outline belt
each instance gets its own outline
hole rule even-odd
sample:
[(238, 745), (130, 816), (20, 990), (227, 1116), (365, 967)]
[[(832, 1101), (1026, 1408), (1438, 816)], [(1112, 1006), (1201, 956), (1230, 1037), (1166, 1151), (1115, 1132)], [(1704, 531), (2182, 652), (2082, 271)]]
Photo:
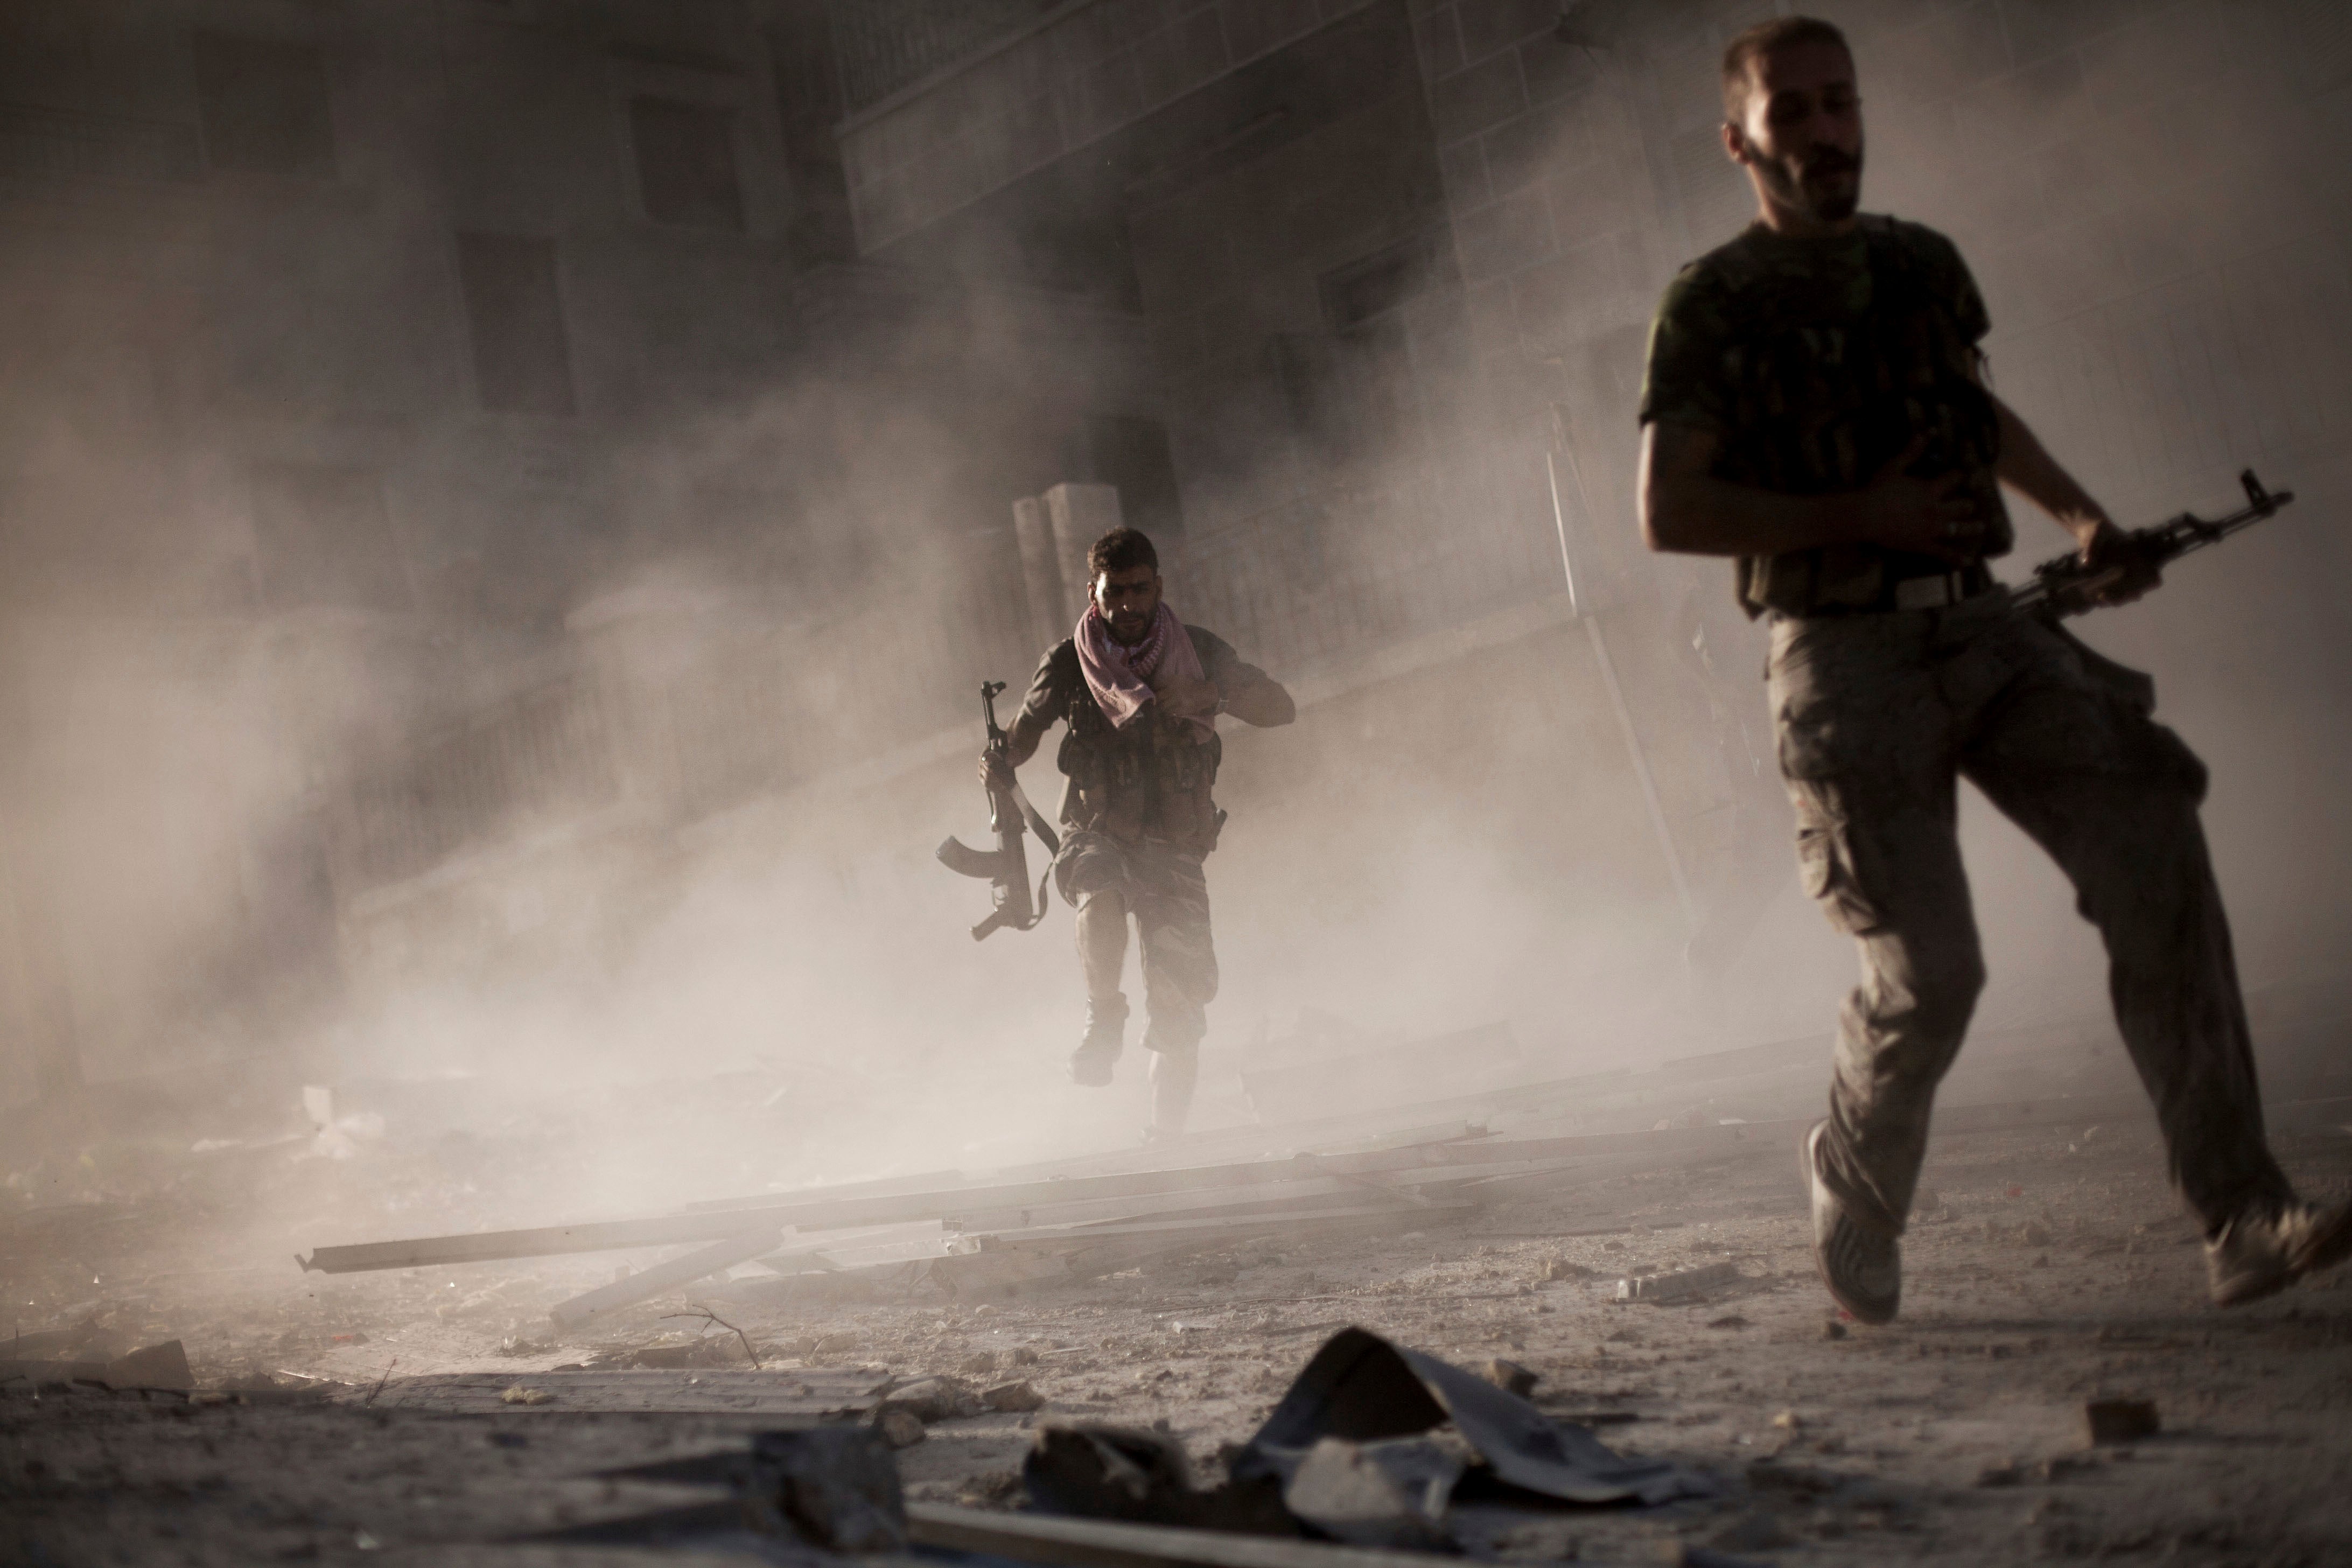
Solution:
[(1896, 578), (1885, 584), (1875, 600), (1866, 605), (1823, 605), (1808, 611), (1803, 618), (1829, 616), (1940, 609), (1956, 605), (1992, 590), (1997, 585), (1988, 568), (1980, 563), (1973, 563), (1963, 568)]

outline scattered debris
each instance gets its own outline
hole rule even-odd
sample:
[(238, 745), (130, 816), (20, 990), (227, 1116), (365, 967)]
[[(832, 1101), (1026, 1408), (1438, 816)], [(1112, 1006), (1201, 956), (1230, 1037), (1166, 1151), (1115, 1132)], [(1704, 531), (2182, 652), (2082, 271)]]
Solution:
[(1777, 1491), (1801, 1498), (1821, 1497), (1837, 1489), (1845, 1479), (1832, 1470), (1775, 1459), (1760, 1459), (1748, 1466), (1744, 1475), (1750, 1488), (1759, 1491)]
[[(1202, 1525), (1224, 1515), (1226, 1499), (1196, 1490), (1184, 1450), (1171, 1436), (1157, 1430), (1097, 1423), (1050, 1423), (1040, 1427), (1024, 1465), (1023, 1479), (1033, 1506), (1046, 1512), (1103, 1519)], [(1281, 1517), (1277, 1506), (1266, 1517)]]
[(2159, 1434), (2161, 1426), (2158, 1406), (2152, 1400), (2117, 1399), (2090, 1400), (2083, 1409), (2089, 1445), (2096, 1447), (2132, 1442)]
[(746, 1516), (754, 1527), (773, 1534), (790, 1534), (832, 1552), (864, 1553), (903, 1551), (908, 1542), (907, 1511), (896, 1461), (887, 1442), (866, 1427), (820, 1426), (810, 1430), (762, 1433), (754, 1437), (744, 1497)]
[(1707, 1484), (1668, 1460), (1626, 1460), (1602, 1445), (1586, 1429), (1552, 1421), (1529, 1403), (1460, 1368), (1351, 1326), (1323, 1345), (1233, 1465), (1235, 1480), (1264, 1473), (1287, 1474), (1326, 1436), (1359, 1441), (1425, 1434), (1449, 1420), (1491, 1481), (1507, 1493), (1511, 1489), (1561, 1501), (1591, 1504), (1634, 1500), (1654, 1504), (1685, 1496), (1712, 1495)]
[(749, 1337), (737, 1326), (719, 1317), (708, 1308), (697, 1304), (688, 1312), (667, 1314), (662, 1321), (688, 1317), (699, 1319), (708, 1324), (734, 1333), (740, 1343), (745, 1355), (755, 1371), (761, 1368), (761, 1360)]
[(1022, 1413), (1036, 1411), (1046, 1402), (1029, 1381), (1020, 1380), (998, 1384), (983, 1391), (979, 1396), (981, 1402), (988, 1410), (1004, 1413)]
[(1660, 1302), (1684, 1300), (1738, 1283), (1742, 1278), (1736, 1265), (1727, 1261), (1661, 1273), (1627, 1277), (1619, 1280), (1615, 1296), (1616, 1300)]
[[(0, 1359), (0, 1381), (21, 1378), (37, 1385), (89, 1384), (117, 1389), (141, 1388), (184, 1392), (193, 1390), (196, 1384), (182, 1343), (175, 1339), (105, 1360)], [(63, 1342), (50, 1335), (26, 1335), (11, 1342), (12, 1349), (26, 1343), (102, 1345), (104, 1341), (93, 1335)]]
[(877, 1410), (874, 1421), (875, 1428), (893, 1449), (909, 1447), (923, 1441), (929, 1436), (924, 1423), (903, 1406), (886, 1405)]
[(1524, 1398), (1530, 1395), (1540, 1380), (1539, 1374), (1517, 1362), (1502, 1358), (1495, 1358), (1487, 1362), (1479, 1371), (1486, 1380), (1513, 1394)]
[(600, 1411), (690, 1414), (718, 1413), (811, 1419), (870, 1415), (880, 1403), (881, 1376), (843, 1371), (660, 1370), (558, 1370), (530, 1373), (529, 1384), (517, 1384), (513, 1373), (469, 1373), (435, 1374), (388, 1381), (359, 1403), (379, 1408), (427, 1411), (456, 1415), (494, 1413), (510, 1406), (541, 1402), (506, 1399), (509, 1389), (521, 1387), (560, 1399), (565, 1412)]
[(924, 1424), (979, 1415), (984, 1407), (981, 1398), (971, 1385), (954, 1376), (940, 1376), (919, 1380), (888, 1392), (887, 1402), (909, 1413)]
[(1460, 1446), (1421, 1437), (1358, 1443), (1328, 1436), (1318, 1441), (1291, 1468), (1283, 1486), (1283, 1500), (1289, 1511), (1318, 1534), (1354, 1546), (1429, 1551), (1454, 1549), (1457, 1544), (1445, 1521), (1454, 1487), (1468, 1468)]
[(1709, 1538), (1707, 1544), (1715, 1550), (1725, 1552), (1748, 1552), (1779, 1550), (1798, 1544), (1798, 1540), (1768, 1515), (1751, 1512), (1745, 1514)]

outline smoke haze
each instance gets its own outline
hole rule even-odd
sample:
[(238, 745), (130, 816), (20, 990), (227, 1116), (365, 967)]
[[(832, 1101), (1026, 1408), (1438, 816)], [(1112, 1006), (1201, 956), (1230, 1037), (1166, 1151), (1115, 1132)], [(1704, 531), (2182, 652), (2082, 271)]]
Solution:
[[(969, 940), (985, 895), (931, 859), (943, 834), (980, 839), (978, 682), (1023, 686), (1065, 616), (1025, 587), (1012, 509), (1060, 485), (1103, 486), (1163, 544), (1171, 601), (1302, 698), (1297, 724), (1260, 733), (1226, 719), (1225, 838), (1208, 866), (1221, 962), (1199, 1121), (1244, 1121), (1244, 1068), (1508, 1023), (1516, 1053), (1428, 1064), (1430, 1097), (1811, 1036), (1826, 1042), (1853, 959), (1797, 889), (1762, 742), (1761, 636), (1729, 610), (1728, 566), (1643, 555), (1631, 499), (1643, 323), (1675, 268), (1738, 228), (1744, 187), (1706, 149), (1723, 37), (1771, 5), (1329, 5), (1289, 33), (1223, 5), (1222, 65), (1182, 90), (1144, 86), (1050, 157), (911, 175), (1010, 116), (948, 56), (880, 91), (874, 16), (819, 4), (240, 6), (12, 7), (0, 282), (0, 516), (5, 546), (0, 1089), (23, 1127), (77, 1095), (104, 1119), (159, 1082), (170, 1136), (198, 1139), (321, 1082), (403, 1129), (572, 1127), (604, 1152), (557, 1189), (517, 1184), (500, 1214), (593, 1214), (814, 1182), (1012, 1163), (1131, 1143), (1144, 1116), (1139, 1048), (1107, 1095), (1065, 1082), (1084, 996), (1060, 900), (1036, 933)], [(2352, 355), (2344, 32), (2316, 4), (1919, 4), (1822, 5), (1854, 37), (1871, 144), (1864, 203), (1949, 232), (1989, 298), (2000, 390), (2126, 526), (2230, 509), (2242, 465), (2298, 503), (2085, 635), (2158, 681), (2162, 713), (2214, 770), (2206, 817), (2250, 988), (2297, 1019), (2325, 1006), (2347, 929), (2346, 545)], [(1962, 825), (1991, 975), (1982, 1030), (2064, 1029), (2105, 1009), (2103, 956), (2054, 868), (1969, 793)], [(1720, 972), (1690, 966), (1680, 875), (1695, 908), (1755, 910)], [(2012, 580), (2064, 541), (2022, 505)], [(992, 6), (1015, 59), (1048, 7)], [(1057, 731), (1022, 776), (1051, 816)], [(1098, 47), (1146, 56), (1107, 18)]]

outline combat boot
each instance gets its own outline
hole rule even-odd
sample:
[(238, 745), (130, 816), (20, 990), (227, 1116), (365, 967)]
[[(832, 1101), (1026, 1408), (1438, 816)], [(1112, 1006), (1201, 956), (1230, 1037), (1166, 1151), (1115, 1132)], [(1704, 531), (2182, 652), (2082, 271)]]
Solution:
[(1897, 1238), (1870, 1230), (1855, 1220), (1822, 1178), (1819, 1151), (1829, 1123), (1825, 1121), (1814, 1126), (1801, 1142), (1803, 1173), (1809, 1189), (1815, 1262), (1825, 1285), (1833, 1299), (1859, 1321), (1875, 1325), (1892, 1321), (1899, 1309), (1901, 1277), (1900, 1247)]
[(1087, 1003), (1087, 1025), (1080, 1045), (1069, 1058), (1068, 1069), (1072, 1083), (1085, 1087), (1106, 1087), (1113, 1081), (1113, 1066), (1122, 1052), (1124, 1027), (1130, 1009), (1123, 994), (1114, 993), (1105, 996), (1090, 996)]
[(2211, 1300), (2221, 1307), (2242, 1305), (2273, 1295), (2307, 1275), (2352, 1258), (2352, 1203), (2326, 1207), (2294, 1199), (2272, 1214), (2251, 1210), (2234, 1218), (2205, 1244)]
[(1151, 1095), (1151, 1121), (1143, 1136), (1147, 1144), (1165, 1142), (1181, 1135), (1188, 1119), (1198, 1075), (1197, 1047), (1181, 1052), (1154, 1052), (1150, 1073)]

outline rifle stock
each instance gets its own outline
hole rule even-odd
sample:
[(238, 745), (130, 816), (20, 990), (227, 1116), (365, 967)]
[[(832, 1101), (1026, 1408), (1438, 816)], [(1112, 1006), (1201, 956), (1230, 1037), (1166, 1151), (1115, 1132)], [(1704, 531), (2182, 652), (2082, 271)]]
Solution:
[[(972, 939), (981, 942), (999, 929), (1027, 931), (1041, 922), (1046, 910), (1045, 879), (1042, 878), (1033, 896), (1027, 881), (1023, 802), (1017, 798), (1017, 786), (1005, 788), (991, 785), (987, 791), (996, 848), (984, 851), (972, 848), (950, 835), (935, 852), (940, 862), (956, 874), (991, 881), (992, 912), (971, 929)], [(981, 691), (989, 751), (999, 758), (1009, 758), (1009, 737), (996, 721), (992, 700), (1006, 689), (1003, 682), (983, 681)], [(1041, 821), (1036, 827), (1051, 852), (1055, 844)]]

